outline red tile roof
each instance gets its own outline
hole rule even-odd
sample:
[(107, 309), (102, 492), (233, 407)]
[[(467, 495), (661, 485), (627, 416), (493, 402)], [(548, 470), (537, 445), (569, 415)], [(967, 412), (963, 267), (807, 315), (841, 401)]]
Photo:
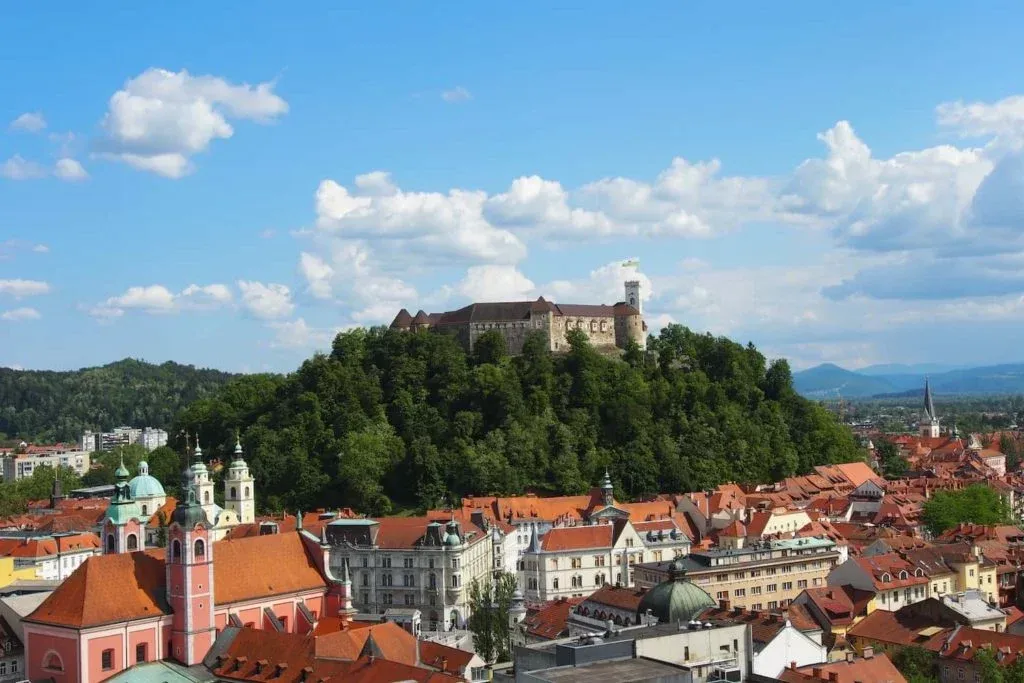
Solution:
[[(875, 642), (888, 645), (907, 646), (915, 645), (933, 649), (952, 631), (951, 622), (945, 625), (936, 623), (935, 619), (905, 611), (875, 610), (850, 628), (847, 632), (847, 638), (863, 641)], [(942, 629), (936, 632), (936, 628)]]
[(542, 550), (550, 552), (570, 550), (602, 549), (612, 547), (614, 531), (613, 525), (609, 524), (592, 525), (571, 527), (557, 527), (548, 531), (542, 538)]
[(933, 645), (930, 649), (937, 651), (940, 658), (961, 661), (971, 661), (980, 650), (989, 648), (1001, 666), (1009, 666), (1015, 663), (1020, 653), (1024, 651), (1024, 636), (1016, 635), (1004, 632), (997, 632), (960, 626), (945, 638), (937, 648)]
[(441, 671), (457, 675), (463, 672), (473, 659), (474, 653), (451, 647), (431, 641), (419, 641), (420, 660), (422, 664)]
[(859, 683), (869, 681), (873, 683), (906, 683), (906, 680), (885, 654), (876, 654), (869, 658), (865, 657), (855, 658), (851, 661), (844, 661), (806, 666), (795, 669), (786, 668), (777, 678), (785, 683), (803, 683), (811, 681), (830, 681), (830, 674), (836, 674), (836, 683)]
[(576, 608), (577, 613), (584, 608), (592, 611), (597, 607), (605, 606), (635, 613), (646, 590), (640, 589), (615, 586), (606, 584), (584, 599)]
[(880, 591), (919, 585), (928, 584), (928, 578), (923, 575), (922, 571), (895, 553), (888, 553), (882, 555), (855, 558), (851, 560), (861, 567), (872, 579), (875, 589)]
[(385, 659), (415, 666), (417, 659), (417, 641), (415, 637), (400, 626), (392, 622), (384, 622), (362, 628), (342, 630), (316, 636), (315, 641), (315, 657), (337, 659), (350, 661), (358, 659), (364, 648), (368, 639), (372, 638), (380, 653)]
[[(25, 620), (81, 628), (144, 618), (170, 612), (165, 600), (166, 581), (163, 548), (131, 553), (92, 556), (81, 565)], [(301, 536), (295, 532), (222, 542), (212, 545), (214, 561), (214, 597), (218, 605), (282, 594), (326, 588), (326, 581), (307, 552)]]
[(524, 621), (527, 633), (538, 638), (549, 640), (557, 639), (567, 633), (567, 623), (569, 615), (575, 606), (582, 602), (584, 598), (561, 598), (546, 604), (539, 609), (528, 614)]

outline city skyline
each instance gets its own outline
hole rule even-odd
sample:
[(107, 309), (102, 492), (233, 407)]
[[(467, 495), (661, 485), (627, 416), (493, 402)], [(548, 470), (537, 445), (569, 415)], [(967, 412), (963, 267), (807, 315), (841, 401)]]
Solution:
[(670, 321), (757, 344), (768, 357), (789, 357), (797, 369), (828, 361), (850, 368), (886, 362), (985, 365), (1024, 360), (1015, 344), (1024, 324), (1021, 225), (1024, 218), (1024, 99), (1011, 75), (1024, 61), (1013, 30), (1024, 9), (1010, 4), (966, 7), (912, 1), (898, 8), (650, 5), (642, 15), (605, 2), (556, 11), (534, 3), (511, 10), (470, 6), (412, 8), (398, 18), (379, 7), (341, 11), (324, 4), (300, 13), (270, 5), (204, 8), (200, 22), (190, 8), (121, 10), (99, 17), (81, 7), (52, 16), (35, 7), (5, 8), (0, 26), (0, 58), (20, 68), (7, 74), (0, 118), (0, 366), (66, 370), (131, 356), (245, 371), (290, 370), (342, 328), (389, 323), (398, 309), (441, 311), (475, 301), (547, 298), (562, 303), (615, 303), (639, 258), (646, 320), (653, 333)]

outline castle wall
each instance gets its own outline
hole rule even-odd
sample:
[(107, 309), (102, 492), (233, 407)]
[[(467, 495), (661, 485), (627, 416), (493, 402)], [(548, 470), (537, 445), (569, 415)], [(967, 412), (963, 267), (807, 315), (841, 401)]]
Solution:
[(517, 355), (521, 353), (525, 340), (531, 333), (540, 331), (550, 336), (551, 316), (549, 312), (532, 314), (530, 320), (512, 321), (479, 321), (466, 324), (468, 339), (468, 350), (472, 352), (479, 337), (490, 331), (498, 331), (505, 339), (509, 355)]
[(616, 341), (615, 319), (611, 316), (590, 317), (586, 316), (559, 316), (554, 318), (552, 333), (553, 344), (552, 351), (568, 351), (567, 333), (579, 329), (585, 332), (593, 346), (599, 348), (615, 348)]
[(624, 348), (629, 339), (633, 339), (641, 348), (645, 348), (646, 342), (646, 336), (643, 329), (642, 315), (624, 315), (615, 317), (615, 344), (620, 348)]

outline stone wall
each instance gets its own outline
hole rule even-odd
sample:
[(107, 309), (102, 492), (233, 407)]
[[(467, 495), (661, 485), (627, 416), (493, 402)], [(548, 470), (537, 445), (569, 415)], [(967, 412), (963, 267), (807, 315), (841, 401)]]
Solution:
[(643, 329), (642, 315), (636, 314), (637, 315), (619, 316), (615, 317), (615, 343), (620, 348), (624, 348), (629, 339), (633, 339), (642, 348), (646, 348), (646, 336)]
[(611, 316), (599, 317), (577, 316), (559, 316), (554, 318), (552, 334), (553, 345), (552, 350), (558, 352), (567, 351), (569, 347), (566, 336), (569, 331), (580, 329), (586, 333), (592, 345), (597, 348), (608, 347), (615, 348), (616, 341), (615, 319)]

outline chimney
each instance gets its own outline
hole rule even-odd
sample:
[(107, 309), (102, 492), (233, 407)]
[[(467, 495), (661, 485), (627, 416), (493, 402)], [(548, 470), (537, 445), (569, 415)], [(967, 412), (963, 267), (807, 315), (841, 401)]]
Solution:
[(836, 672), (829, 672), (828, 675), (828, 680), (832, 683), (838, 683), (839, 677), (838, 673)]
[(813, 667), (812, 672), (813, 678), (818, 679), (822, 679), (823, 670), (819, 667)]
[(851, 651), (846, 653), (845, 660), (848, 664), (854, 662), (855, 658), (855, 653)]
[(725, 611), (729, 611), (731, 607), (731, 604), (729, 600), (724, 599), (719, 601), (719, 606), (721, 610)]
[(797, 666), (797, 662), (794, 660), (790, 662), (790, 669), (792, 670), (796, 670)]
[(863, 648), (862, 655), (863, 659), (872, 659), (874, 655), (873, 648), (872, 646), (867, 646)]

